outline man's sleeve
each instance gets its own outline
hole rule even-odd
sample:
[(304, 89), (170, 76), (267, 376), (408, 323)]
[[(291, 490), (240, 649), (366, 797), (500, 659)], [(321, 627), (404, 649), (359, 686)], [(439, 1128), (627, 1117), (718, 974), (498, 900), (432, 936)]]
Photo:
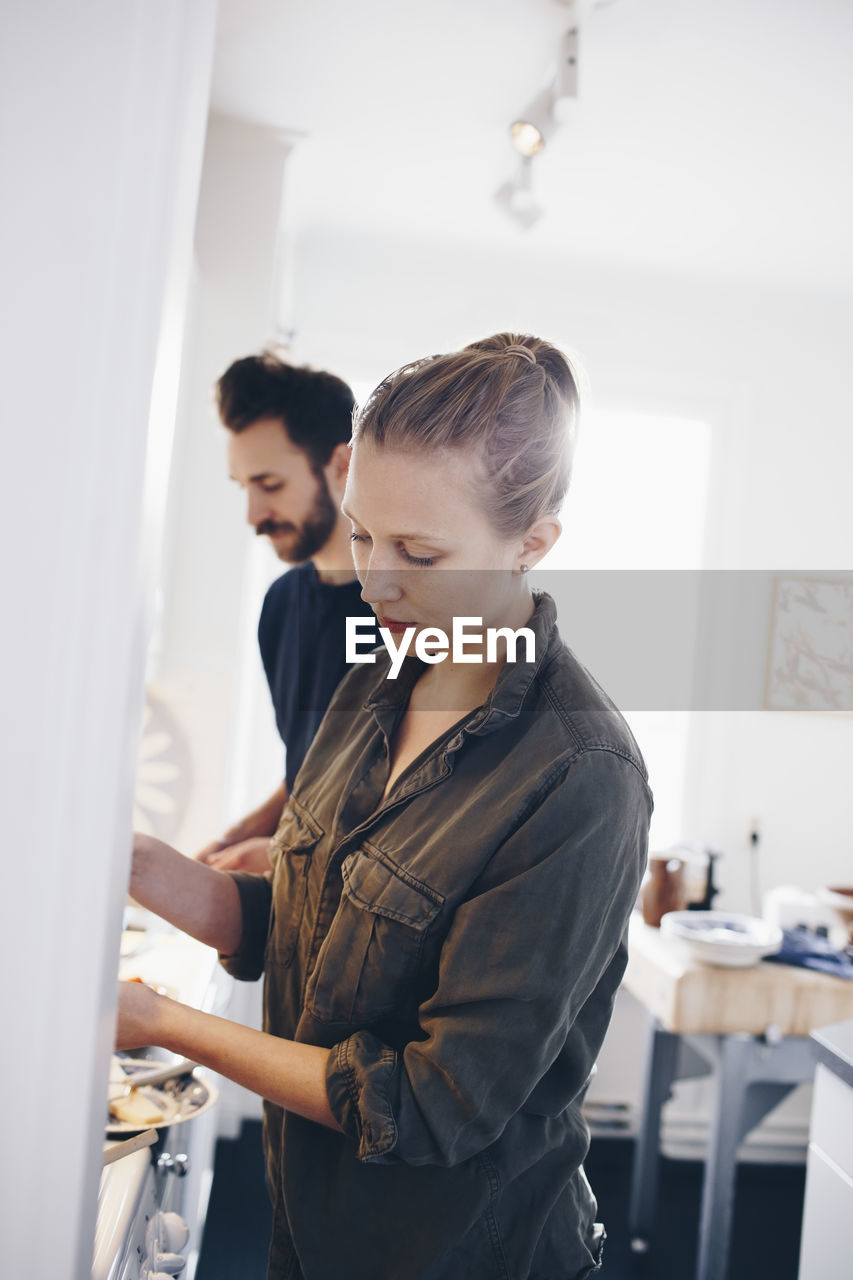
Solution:
[[(496, 852), (471, 896), (460, 905), (441, 950), (437, 989), (422, 1005), (418, 1016), (423, 1036), (398, 1051), (364, 1030), (339, 1043), (329, 1054), (326, 1082), (331, 1109), (340, 1125), (356, 1141), (360, 1160), (453, 1165), (492, 1145), (562, 1054), (562, 1067), (549, 1079), (556, 1080), (556, 1100), (549, 1084), (546, 1114), (567, 1106), (585, 1081), (574, 1077), (590, 1070), (625, 961), (624, 935), (645, 865), (652, 796), (637, 767), (613, 751), (589, 751), (574, 762), (533, 813)], [(607, 999), (582, 1013), (586, 1002), (606, 975)], [(567, 1051), (568, 1036), (581, 1013), (583, 1027)]]

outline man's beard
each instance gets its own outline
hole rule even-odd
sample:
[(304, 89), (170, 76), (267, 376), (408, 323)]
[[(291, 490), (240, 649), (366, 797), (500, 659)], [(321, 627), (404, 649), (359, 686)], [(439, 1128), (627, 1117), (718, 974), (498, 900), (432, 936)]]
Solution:
[(321, 473), (316, 475), (317, 485), (313, 506), (307, 517), (299, 526), (289, 523), (280, 524), (273, 521), (263, 521), (256, 527), (256, 534), (260, 536), (277, 534), (282, 535), (292, 535), (292, 542), (285, 544), (279, 543), (275, 548), (277, 556), (288, 564), (301, 564), (321, 550), (329, 540), (336, 524), (338, 512), (333, 503), (325, 477)]

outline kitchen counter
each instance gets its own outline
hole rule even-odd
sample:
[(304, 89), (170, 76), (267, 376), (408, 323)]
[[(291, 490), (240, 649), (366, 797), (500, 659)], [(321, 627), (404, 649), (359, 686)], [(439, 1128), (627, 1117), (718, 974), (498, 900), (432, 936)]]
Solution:
[[(119, 979), (138, 978), (176, 1000), (207, 1012), (212, 1012), (230, 988), (230, 980), (219, 970), (217, 953), (214, 949), (159, 923), (146, 931), (126, 930), (122, 936), (122, 954), (119, 965)], [(220, 971), (227, 980), (223, 983), (219, 977)]]
[(815, 1058), (849, 1087), (853, 1089), (853, 1020), (818, 1029), (812, 1032), (811, 1037)]
[[(181, 1249), (187, 1258), (182, 1280), (192, 1280), (197, 1263), (212, 1174), (219, 1107), (215, 1105), (195, 1118), (159, 1131), (156, 1145), (126, 1156), (104, 1168), (100, 1182), (92, 1275), (93, 1280), (114, 1280), (140, 1274), (140, 1259), (147, 1250), (167, 1249), (151, 1225), (176, 1220), (169, 1215), (180, 1215), (189, 1229), (189, 1243)], [(173, 930), (152, 916), (146, 928), (123, 932), (119, 976), (123, 980), (138, 978), (184, 1004), (220, 1015), (226, 1012), (233, 980), (220, 968), (215, 950)], [(168, 1062), (179, 1056), (154, 1048), (132, 1056), (150, 1056)], [(219, 1080), (213, 1073), (202, 1070), (201, 1074), (219, 1088)]]

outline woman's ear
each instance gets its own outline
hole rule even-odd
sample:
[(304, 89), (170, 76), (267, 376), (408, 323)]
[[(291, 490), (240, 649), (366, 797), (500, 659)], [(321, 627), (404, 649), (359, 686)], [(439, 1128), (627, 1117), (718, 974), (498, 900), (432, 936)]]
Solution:
[(328, 462), (323, 470), (331, 494), (337, 499), (338, 503), (343, 499), (351, 454), (349, 447), (346, 443), (339, 443), (334, 449)]
[(548, 515), (540, 518), (530, 527), (524, 536), (520, 550), (517, 557), (517, 568), (523, 564), (528, 568), (532, 567), (547, 554), (556, 542), (562, 531), (562, 526), (558, 518), (554, 515)]

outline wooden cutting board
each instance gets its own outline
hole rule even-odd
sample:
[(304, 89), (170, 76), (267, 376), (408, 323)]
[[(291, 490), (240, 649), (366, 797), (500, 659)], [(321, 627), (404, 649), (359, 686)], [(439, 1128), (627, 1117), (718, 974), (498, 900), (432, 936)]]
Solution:
[(692, 960), (684, 945), (643, 922), (639, 913), (635, 913), (629, 929), (629, 961), (623, 984), (668, 1031), (686, 1034), (743, 1032), (761, 1034), (771, 1028), (783, 1036), (806, 1036), (815, 1028), (853, 1018), (853, 981), (793, 966), (762, 962), (745, 969), (714, 967)]

